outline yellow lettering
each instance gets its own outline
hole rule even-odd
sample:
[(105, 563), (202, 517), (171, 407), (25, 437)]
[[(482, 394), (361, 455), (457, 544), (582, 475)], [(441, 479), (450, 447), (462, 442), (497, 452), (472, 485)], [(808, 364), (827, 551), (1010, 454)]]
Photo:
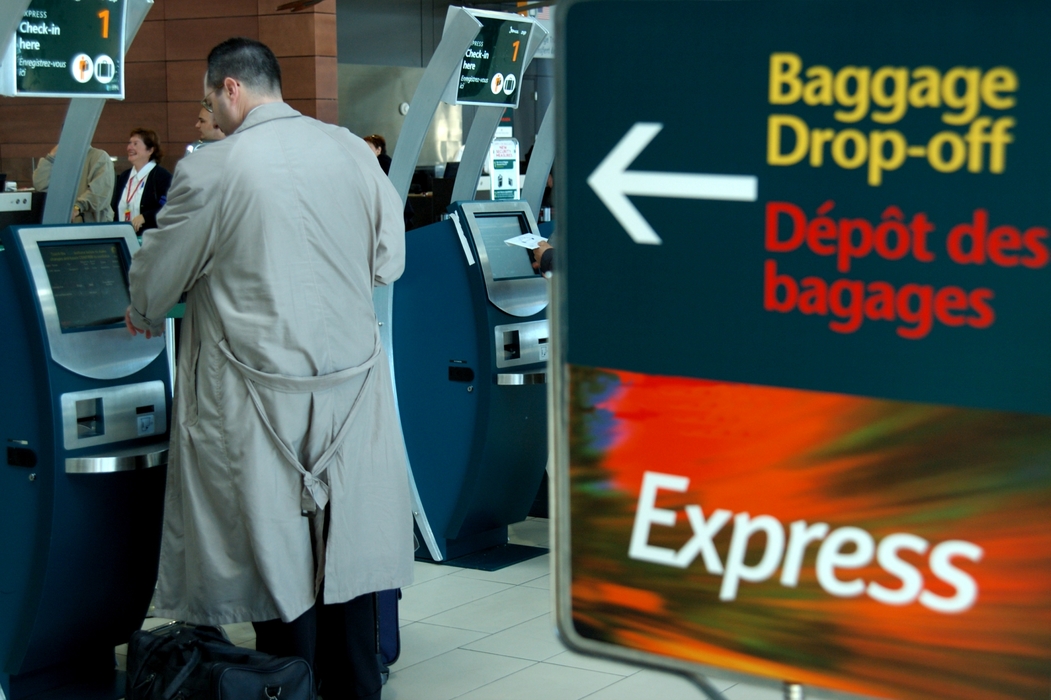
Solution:
[(980, 88), (983, 101), (991, 108), (1001, 110), (1015, 107), (1016, 101), (1015, 97), (1002, 97), (997, 93), (1004, 92), (1015, 92), (1018, 88), (1018, 79), (1016, 73), (1008, 67), (1001, 66), (990, 69), (982, 78)]
[(787, 105), (798, 101), (802, 91), (802, 83), (799, 77), (802, 66), (802, 59), (795, 53), (773, 53), (770, 57), (770, 69), (769, 100), (770, 104)]
[[(770, 115), (768, 122), (768, 138), (767, 161), (769, 165), (788, 166), (799, 162), (807, 152), (808, 146), (808, 129), (806, 123), (801, 119), (793, 115)], [(787, 154), (781, 153), (782, 137), (782, 127), (789, 127), (795, 134), (795, 145), (791, 152)]]
[(810, 106), (824, 105), (829, 106), (834, 103), (833, 84), (833, 73), (827, 66), (812, 66), (805, 71), (808, 80), (803, 90), (803, 101)]
[[(976, 68), (966, 68), (958, 66), (951, 69), (945, 74), (942, 84), (942, 98), (946, 106), (952, 109), (961, 109), (962, 111), (955, 114), (948, 112), (942, 115), (942, 119), (945, 123), (953, 125), (961, 125), (969, 123), (977, 114), (980, 107), (979, 92), (980, 71)], [(957, 92), (957, 85), (962, 79), (965, 89), (962, 95)]]
[[(882, 182), (882, 172), (896, 170), (905, 162), (907, 143), (905, 138), (898, 130), (873, 130), (870, 134), (869, 161), (868, 166), (868, 184), (872, 186), (879, 186)], [(886, 144), (891, 144), (891, 153), (889, 157), (884, 153)]]
[[(869, 106), (869, 86), (871, 74), (871, 69), (867, 67), (846, 66), (836, 73), (834, 81), (834, 92), (837, 102), (844, 107), (853, 107), (853, 111), (836, 110), (832, 115), (839, 121), (850, 123), (857, 122), (866, 116)], [(848, 86), (852, 79), (855, 86), (854, 92), (850, 92)]]
[[(885, 124), (890, 124), (899, 121), (905, 114), (908, 104), (907, 96), (909, 79), (907, 69), (903, 67), (894, 67), (886, 66), (877, 70), (873, 76), (871, 90), (873, 103), (880, 107), (889, 108), (886, 112), (874, 110), (871, 115), (874, 122)], [(888, 94), (886, 88), (888, 79), (893, 83), (892, 91)]]
[[(848, 169), (854, 169), (860, 167), (868, 157), (868, 144), (863, 134), (855, 129), (845, 129), (837, 134), (833, 141), (831, 150), (834, 161), (841, 167)], [(848, 141), (854, 143), (854, 152), (853, 156), (848, 157), (846, 153), (846, 145)]]
[(940, 94), (941, 78), (940, 71), (931, 66), (921, 66), (912, 71), (913, 82), (909, 89), (909, 104), (913, 107), (919, 108), (928, 107), (936, 108), (941, 106)]

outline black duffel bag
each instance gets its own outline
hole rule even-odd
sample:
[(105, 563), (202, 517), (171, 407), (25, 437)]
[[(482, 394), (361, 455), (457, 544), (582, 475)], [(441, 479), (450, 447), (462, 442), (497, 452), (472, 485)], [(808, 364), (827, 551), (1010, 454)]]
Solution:
[(296, 657), (275, 657), (265, 653), (232, 645), (220, 628), (175, 622), (152, 630), (133, 632), (128, 646), (126, 700), (317, 700), (311, 667), (304, 659)]

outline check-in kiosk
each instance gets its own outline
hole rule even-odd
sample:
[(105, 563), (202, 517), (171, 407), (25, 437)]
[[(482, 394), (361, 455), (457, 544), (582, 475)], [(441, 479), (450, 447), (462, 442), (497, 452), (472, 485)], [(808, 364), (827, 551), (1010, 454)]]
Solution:
[(0, 686), (7, 698), (118, 697), (112, 692), (119, 684), (112, 652), (144, 621), (157, 574), (171, 400), (170, 379), (163, 338), (131, 337), (124, 324), (131, 254), (139, 246), (131, 226), (125, 224), (12, 226), (0, 231), (0, 386), (0, 438), (4, 440), (0, 480)]
[(548, 352), (547, 281), (532, 269), (530, 251), (504, 241), (539, 230), (526, 202), (478, 202), (457, 203), (450, 219), (406, 233), (406, 270), (395, 286), (393, 337), (397, 398), (417, 495), (416, 524), (422, 545), (416, 554), (438, 560), (452, 559), (507, 543), (507, 526), (526, 518), (544, 473), (547, 457), (546, 365)]

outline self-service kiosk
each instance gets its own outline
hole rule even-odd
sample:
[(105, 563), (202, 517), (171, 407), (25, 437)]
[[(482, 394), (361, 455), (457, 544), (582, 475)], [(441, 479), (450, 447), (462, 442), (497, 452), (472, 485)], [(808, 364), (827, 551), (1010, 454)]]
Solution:
[(398, 404), (416, 493), (415, 516), (421, 546), (416, 556), (447, 560), (507, 543), (507, 526), (526, 518), (545, 470), (547, 458), (546, 366), (548, 353), (547, 281), (532, 269), (530, 251), (504, 241), (539, 230), (530, 208), (522, 201), (465, 202), (454, 205), (451, 219), (406, 233), (406, 269), (394, 288), (393, 319), (394, 363)]
[(124, 312), (129, 302), (127, 273), (138, 240), (128, 224), (12, 226), (0, 232), (0, 363), (0, 437), (4, 442), (4, 461), (0, 469), (0, 685), (6, 698), (115, 697), (120, 682), (114, 669), (114, 646), (125, 642), (146, 616), (157, 573), (171, 402), (170, 378), (163, 338), (131, 337), (124, 325)]

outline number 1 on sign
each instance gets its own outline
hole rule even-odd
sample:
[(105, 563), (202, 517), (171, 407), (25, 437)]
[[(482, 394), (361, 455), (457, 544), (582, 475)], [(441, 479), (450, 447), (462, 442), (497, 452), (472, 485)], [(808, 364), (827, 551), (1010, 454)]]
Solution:
[(520, 40), (515, 40), (512, 45), (514, 49), (512, 60), (512, 62), (516, 62), (519, 49), (520, 45)]
[(109, 28), (110, 10), (108, 9), (104, 9), (98, 12), (98, 16), (102, 21), (102, 29), (101, 33), (103, 39), (108, 39)]

